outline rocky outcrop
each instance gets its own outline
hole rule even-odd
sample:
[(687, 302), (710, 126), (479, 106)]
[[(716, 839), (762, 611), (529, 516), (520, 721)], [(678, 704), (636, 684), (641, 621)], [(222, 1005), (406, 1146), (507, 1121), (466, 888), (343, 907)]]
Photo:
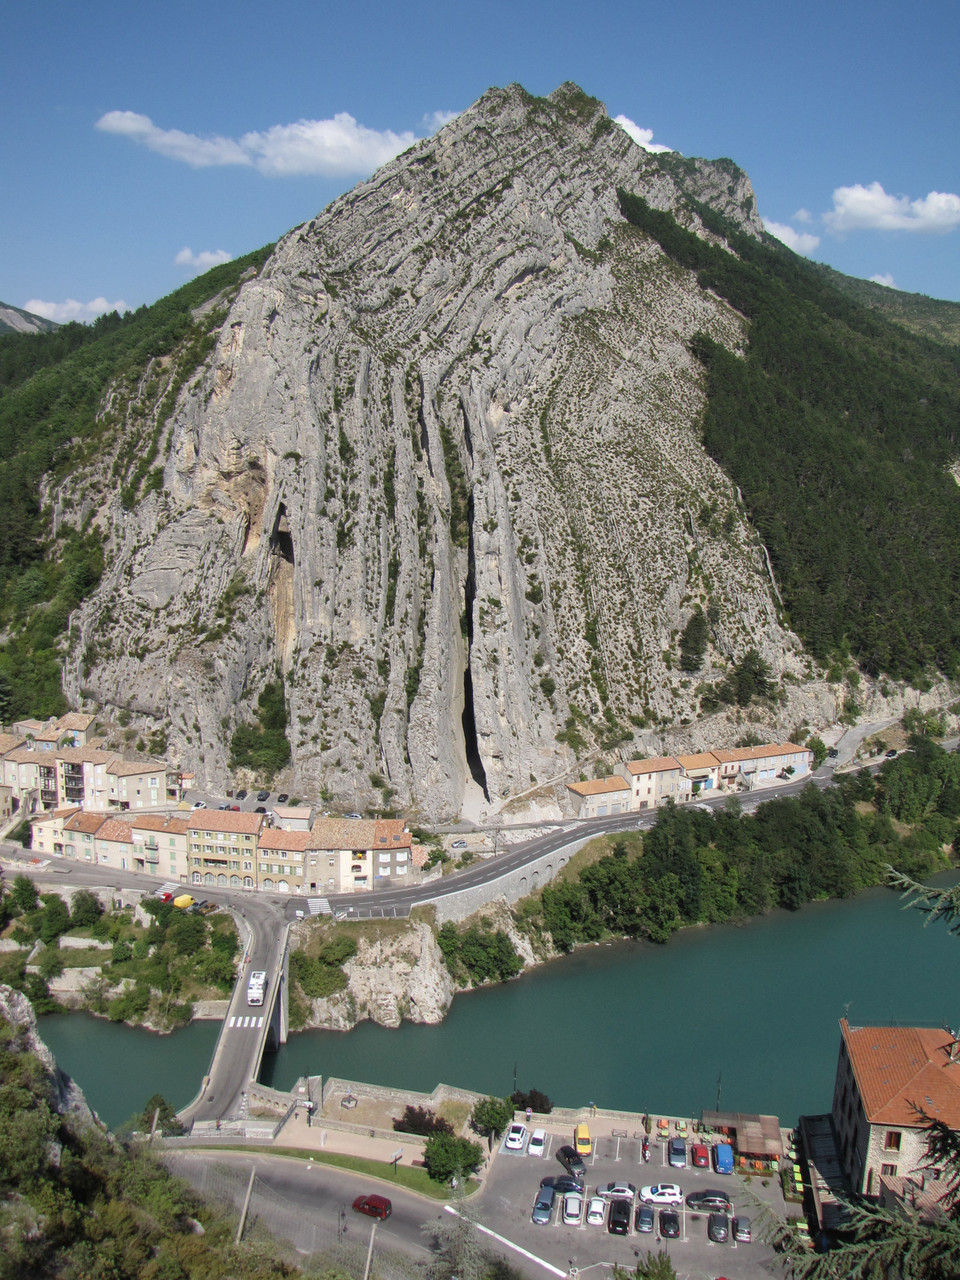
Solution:
[(313, 1000), (307, 1026), (346, 1031), (362, 1020), (370, 1019), (382, 1025), (398, 1027), (403, 1019), (425, 1023), (441, 1023), (449, 1008), (456, 989), (430, 926), (411, 921), (406, 928), (386, 936), (359, 938), (357, 954), (343, 965), (349, 980), (345, 990), (327, 998)]
[(59, 1069), (52, 1053), (39, 1035), (35, 1013), (27, 997), (6, 985), (0, 984), (0, 1016), (14, 1028), (17, 1034), (15, 1047), (20, 1052), (32, 1053), (38, 1058), (49, 1077), (51, 1095), (50, 1102), (54, 1110), (82, 1124), (99, 1123), (80, 1089), (73, 1080)]
[[(647, 154), (573, 85), (541, 100), (515, 86), (489, 91), (475, 106), (288, 235), (230, 308), (212, 356), (182, 391), (172, 418), (162, 486), (125, 513), (92, 470), (74, 478), (69, 502), (98, 519), (111, 553), (100, 587), (75, 615), (65, 681), (74, 700), (126, 708), (142, 729), (164, 728), (172, 755), (211, 786), (227, 782), (230, 733), (240, 721), (254, 721), (258, 692), (280, 670), (286, 683), (293, 760), (286, 788), (348, 805), (377, 804), (388, 787), (396, 804), (433, 818), (457, 814), (474, 795), (490, 808), (557, 778), (601, 750), (636, 754), (697, 717), (696, 683), (676, 671), (677, 637), (697, 604), (711, 612), (711, 647), (701, 679), (714, 679), (749, 648), (757, 648), (777, 676), (790, 676), (786, 700), (769, 714), (772, 736), (833, 712), (826, 687), (797, 686), (812, 675), (796, 637), (782, 624), (765, 556), (734, 488), (700, 445), (703, 381), (688, 344), (699, 330), (736, 351), (744, 341), (744, 320), (623, 219), (616, 194), (623, 187), (699, 229), (687, 196), (711, 203), (754, 234), (761, 231), (749, 182), (734, 165)], [(701, 736), (719, 746), (743, 731), (718, 717)]]

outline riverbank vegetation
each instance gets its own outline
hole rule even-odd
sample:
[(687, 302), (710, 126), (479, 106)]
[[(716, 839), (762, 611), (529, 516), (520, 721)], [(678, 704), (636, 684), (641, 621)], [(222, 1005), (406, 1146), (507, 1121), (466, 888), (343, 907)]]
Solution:
[(752, 814), (743, 814), (735, 796), (724, 807), (710, 811), (667, 805), (650, 831), (611, 838), (612, 850), (518, 905), (518, 925), (541, 946), (546, 935), (559, 952), (612, 935), (664, 942), (681, 926), (757, 915), (776, 907), (791, 909), (813, 900), (848, 896), (884, 881), (889, 864), (916, 878), (948, 868), (960, 847), (960, 756), (945, 751), (928, 739), (914, 738), (912, 750), (884, 763), (876, 778), (865, 770), (838, 779), (836, 786), (822, 790), (811, 784), (798, 795), (765, 802)]
[[(95, 894), (85, 889), (74, 892), (69, 908), (59, 893), (40, 894), (27, 876), (18, 876), (10, 892), (0, 896), (0, 930), (20, 947), (18, 951), (0, 954), (0, 980), (29, 996), (38, 1014), (61, 1010), (59, 995), (69, 1004), (109, 1018), (167, 1031), (192, 1019), (195, 1000), (227, 997), (234, 986), (239, 941), (233, 919), (224, 912), (209, 917), (185, 911), (150, 897), (141, 904), (150, 922), (135, 919), (130, 910), (105, 909)], [(84, 971), (77, 983), (69, 983), (70, 971)]]

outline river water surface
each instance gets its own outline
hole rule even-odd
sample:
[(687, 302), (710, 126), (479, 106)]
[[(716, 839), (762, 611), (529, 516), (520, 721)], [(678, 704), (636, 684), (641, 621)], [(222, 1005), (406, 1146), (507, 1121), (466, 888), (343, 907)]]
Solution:
[[(960, 942), (938, 924), (924, 928), (924, 916), (886, 889), (873, 889), (847, 901), (812, 904), (795, 913), (779, 912), (742, 924), (683, 931), (663, 947), (626, 941), (586, 948), (506, 984), (457, 996), (445, 1021), (436, 1027), (405, 1023), (396, 1031), (365, 1022), (349, 1033), (311, 1031), (297, 1034), (264, 1064), (263, 1082), (288, 1089), (301, 1074), (320, 1074), (429, 1092), (438, 1081), (501, 1096), (515, 1087), (541, 1089), (559, 1106), (586, 1105), (694, 1116), (720, 1102), (723, 1109), (776, 1114), (789, 1125), (801, 1114), (830, 1110), (839, 1040), (838, 1022), (847, 1009), (850, 1022), (959, 1023)], [(111, 1125), (121, 1123), (158, 1091), (179, 1108), (195, 1095), (209, 1062), (219, 1024), (196, 1024), (166, 1037), (73, 1013), (41, 1018), (41, 1032), (64, 1070), (76, 1078), (94, 1109)], [(935, 878), (942, 884), (957, 880), (952, 874)]]

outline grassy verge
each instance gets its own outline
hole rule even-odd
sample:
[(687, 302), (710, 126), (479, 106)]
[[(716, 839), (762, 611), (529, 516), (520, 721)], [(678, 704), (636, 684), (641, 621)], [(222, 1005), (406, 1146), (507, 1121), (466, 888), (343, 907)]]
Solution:
[[(314, 1150), (277, 1146), (266, 1148), (257, 1148), (271, 1155), (279, 1155), (350, 1170), (395, 1186), (400, 1186), (434, 1200), (441, 1201), (451, 1198), (450, 1188), (432, 1180), (424, 1168), (414, 1168), (400, 1164), (394, 1173), (393, 1165), (370, 1159)], [(234, 1150), (250, 1153), (251, 1147), (240, 1144), (225, 1144), (214, 1147), (204, 1144), (203, 1150)], [(472, 1179), (466, 1183), (465, 1191), (468, 1196), (478, 1189), (478, 1184)]]

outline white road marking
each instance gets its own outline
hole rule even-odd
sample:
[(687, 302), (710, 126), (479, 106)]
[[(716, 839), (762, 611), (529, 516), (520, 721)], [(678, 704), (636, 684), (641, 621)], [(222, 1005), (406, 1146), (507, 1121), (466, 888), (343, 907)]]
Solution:
[(235, 1015), (230, 1017), (228, 1025), (229, 1028), (233, 1028), (237, 1021), (237, 1017)]
[[(556, 1267), (529, 1251), (480, 1223), (474, 1223), (477, 1230), (492, 1238), (502, 1245), (513, 1250), (522, 1256), (539, 1265), (562, 1280), (567, 1280), (568, 1272)], [(444, 1205), (445, 1211), (455, 1216), (462, 1216), (452, 1205)]]

